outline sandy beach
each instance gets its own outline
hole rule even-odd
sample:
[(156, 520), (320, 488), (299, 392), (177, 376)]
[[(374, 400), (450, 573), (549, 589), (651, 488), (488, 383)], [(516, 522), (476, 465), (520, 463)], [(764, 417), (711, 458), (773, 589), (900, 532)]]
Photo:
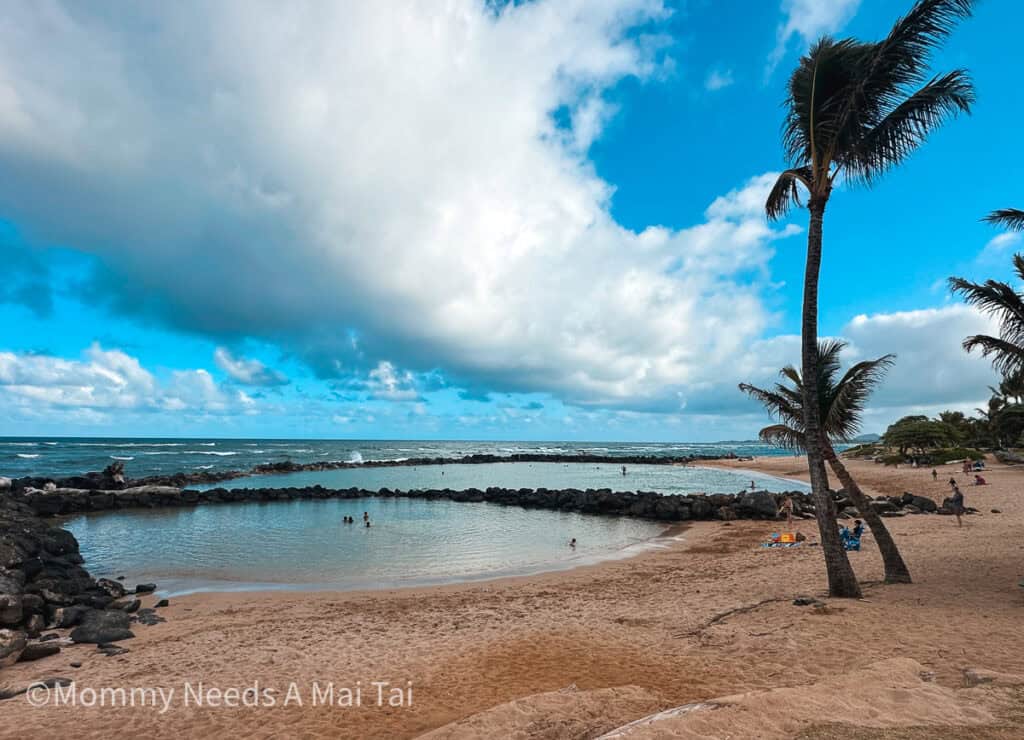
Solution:
[[(11, 686), (53, 676), (74, 678), (77, 687), (158, 687), (175, 692), (165, 712), (159, 707), (31, 706), (24, 695), (1, 703), (0, 736), (11, 737), (138, 735), (153, 737), (420, 737), (590, 738), (689, 702), (715, 705), (672, 714), (622, 730), (616, 737), (1007, 738), (1024, 735), (1024, 587), (1024, 542), (1019, 535), (1024, 508), (1024, 471), (990, 464), (985, 488), (963, 485), (968, 505), (980, 509), (959, 530), (951, 516), (925, 515), (888, 519), (916, 581), (908, 586), (881, 585), (881, 564), (869, 536), (851, 560), (866, 589), (861, 601), (825, 600), (825, 573), (817, 547), (770, 551), (757, 545), (779, 526), (770, 522), (697, 523), (636, 558), (530, 577), (416, 590), (349, 593), (251, 593), (205, 594), (173, 599), (164, 624), (137, 628), (126, 655), (106, 658), (87, 645), (68, 646), (59, 655), (3, 669), (0, 683)], [(856, 460), (849, 465), (870, 495), (912, 492), (941, 500), (956, 466), (941, 467), (935, 482), (928, 469), (888, 468)], [(196, 706), (197, 698), (234, 687), (274, 698), (274, 706)], [(717, 464), (806, 480), (802, 458), (786, 457)], [(346, 689), (361, 689), (361, 706), (342, 706)], [(824, 599), (825, 608), (792, 604), (801, 594)], [(382, 707), (375, 682), (387, 682)], [(395, 686), (404, 706), (390, 706)], [(800, 523), (804, 533), (815, 534), (813, 521)]]

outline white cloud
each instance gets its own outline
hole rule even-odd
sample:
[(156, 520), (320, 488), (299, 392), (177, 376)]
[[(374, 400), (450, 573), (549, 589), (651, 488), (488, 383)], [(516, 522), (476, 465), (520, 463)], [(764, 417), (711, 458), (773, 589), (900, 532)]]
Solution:
[(597, 176), (585, 153), (612, 113), (603, 93), (627, 76), (650, 76), (659, 66), (657, 44), (629, 30), (667, 15), (659, 0), (543, 0), (491, 9), (476, 0), (444, 3), (162, 3), (104, 10), (59, 2), (19, 4), (5, 10), (0, 46), (0, 209), (41, 241), (73, 245), (97, 255), (104, 265), (96, 288), (125, 312), (148, 312), (190, 330), (226, 338), (254, 335), (307, 359), (319, 372), (364, 375), (384, 360), (417, 373), (439, 368), (463, 385), (492, 390), (547, 392), (576, 403), (677, 408), (679, 394), (713, 378), (766, 326), (762, 300), (772, 240), (791, 231), (773, 232), (761, 217), (767, 175), (714, 202), (702, 223), (678, 231), (655, 226), (636, 232), (618, 225), (609, 212), (613, 188)]
[(1024, 237), (1021, 233), (1009, 232), (999, 233), (987, 243), (978, 256), (978, 261), (987, 263), (999, 261), (1008, 260), (1011, 253), (1017, 249), (1024, 241)]
[(781, 11), (785, 14), (785, 20), (778, 26), (776, 46), (769, 58), (768, 75), (774, 70), (785, 54), (791, 41), (795, 37), (800, 39), (802, 44), (808, 45), (821, 35), (835, 33), (845, 25), (856, 13), (861, 0), (783, 0)]
[(217, 347), (214, 354), (215, 364), (234, 381), (246, 385), (268, 387), (286, 385), (289, 381), (284, 375), (277, 371), (266, 367), (263, 363), (258, 360), (235, 356), (224, 347)]
[(255, 407), (255, 401), (239, 390), (223, 389), (204, 369), (175, 371), (169, 383), (163, 385), (133, 357), (119, 350), (107, 350), (95, 343), (84, 352), (82, 360), (71, 360), (49, 355), (0, 352), (0, 397), (6, 404), (35, 411), (72, 410), (99, 413), (116, 411), (131, 412), (183, 411), (188, 413), (219, 414), (247, 413)]
[(376, 400), (399, 401), (417, 401), (420, 397), (414, 385), (414, 376), (408, 371), (399, 373), (390, 362), (382, 361), (369, 374), (369, 380), (367, 387), (372, 398)]
[(709, 91), (717, 91), (733, 85), (735, 81), (732, 69), (722, 69), (716, 68), (711, 70), (705, 80), (705, 88)]
[(982, 333), (998, 334), (998, 328), (990, 318), (963, 304), (955, 304), (945, 307), (893, 313), (857, 316), (844, 327), (843, 334), (852, 343), (850, 359), (857, 360), (876, 357), (888, 353), (897, 354), (897, 360), (873, 398), (872, 405), (876, 412), (889, 408), (894, 419), (905, 408), (927, 409), (932, 412), (955, 406), (976, 406), (989, 396), (988, 387), (997, 383), (997, 377), (988, 360), (964, 352), (961, 343), (967, 336)]

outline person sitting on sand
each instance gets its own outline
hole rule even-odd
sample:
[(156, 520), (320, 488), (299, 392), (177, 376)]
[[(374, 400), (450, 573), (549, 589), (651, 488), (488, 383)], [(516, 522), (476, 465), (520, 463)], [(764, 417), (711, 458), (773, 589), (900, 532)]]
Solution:
[(986, 485), (987, 483), (984, 477), (975, 473), (974, 480), (975, 485)]
[(863, 522), (857, 518), (854, 523), (853, 535), (855, 539), (859, 541), (861, 538), (865, 528)]
[(950, 507), (957, 520), (958, 527), (962, 527), (962, 516), (965, 512), (964, 497), (958, 486), (954, 484), (953, 489), (953, 495), (950, 500)]

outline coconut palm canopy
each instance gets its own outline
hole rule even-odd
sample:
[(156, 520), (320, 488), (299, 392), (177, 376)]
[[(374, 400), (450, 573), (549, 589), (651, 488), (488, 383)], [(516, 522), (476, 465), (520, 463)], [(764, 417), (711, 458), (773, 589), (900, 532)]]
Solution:
[[(832, 442), (847, 442), (859, 432), (864, 408), (868, 398), (895, 360), (895, 355), (889, 354), (877, 359), (856, 363), (840, 376), (841, 368), (840, 355), (848, 344), (839, 340), (823, 340), (818, 343), (818, 384), (820, 415), (824, 432)], [(748, 384), (740, 384), (740, 389), (763, 404), (772, 416), (778, 419), (779, 423), (763, 428), (759, 434), (762, 441), (790, 449), (804, 449), (804, 430), (803, 385), (801, 374), (793, 365), (781, 369), (780, 374), (787, 382), (777, 383), (771, 391)]]
[(765, 207), (770, 218), (781, 218), (793, 204), (800, 205), (800, 184), (814, 197), (827, 197), (837, 177), (869, 184), (886, 171), (900, 164), (951, 115), (969, 111), (975, 95), (967, 70), (960, 69), (934, 76), (928, 71), (932, 54), (960, 20), (971, 15), (974, 0), (920, 0), (907, 15), (897, 21), (887, 38), (877, 42), (821, 37), (803, 58), (789, 81), (783, 137), (785, 152), (793, 167), (780, 174)]

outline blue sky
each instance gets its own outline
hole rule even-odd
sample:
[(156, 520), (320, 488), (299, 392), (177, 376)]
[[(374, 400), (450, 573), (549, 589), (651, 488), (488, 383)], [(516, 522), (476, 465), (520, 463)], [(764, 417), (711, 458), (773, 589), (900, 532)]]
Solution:
[[(751, 438), (766, 419), (735, 388), (739, 381), (765, 383), (796, 357), (805, 216), (767, 225), (759, 213), (773, 173), (784, 167), (778, 138), (785, 77), (810, 40), (822, 32), (878, 38), (911, 3), (882, 0), (688, 0), (544, 0), (507, 6), (462, 0), (441, 11), (426, 4), (298, 5), (228, 2), (120, 9), (55, 2), (14, 4), (0, 37), (0, 255), (8, 269), (0, 291), (0, 420), (4, 434), (630, 440), (705, 440)], [(974, 116), (952, 121), (906, 164), (872, 189), (837, 190), (826, 221), (820, 332), (850, 341), (850, 360), (896, 352), (899, 360), (865, 420), (874, 432), (905, 413), (972, 408), (984, 401), (992, 370), (958, 349), (962, 336), (987, 329), (987, 321), (950, 298), (942, 281), (951, 274), (1005, 278), (1017, 240), (978, 221), (990, 209), (1024, 204), (1015, 54), (1024, 8), (1011, 0), (985, 0), (937, 57), (934, 68), (968, 67), (979, 91)]]

